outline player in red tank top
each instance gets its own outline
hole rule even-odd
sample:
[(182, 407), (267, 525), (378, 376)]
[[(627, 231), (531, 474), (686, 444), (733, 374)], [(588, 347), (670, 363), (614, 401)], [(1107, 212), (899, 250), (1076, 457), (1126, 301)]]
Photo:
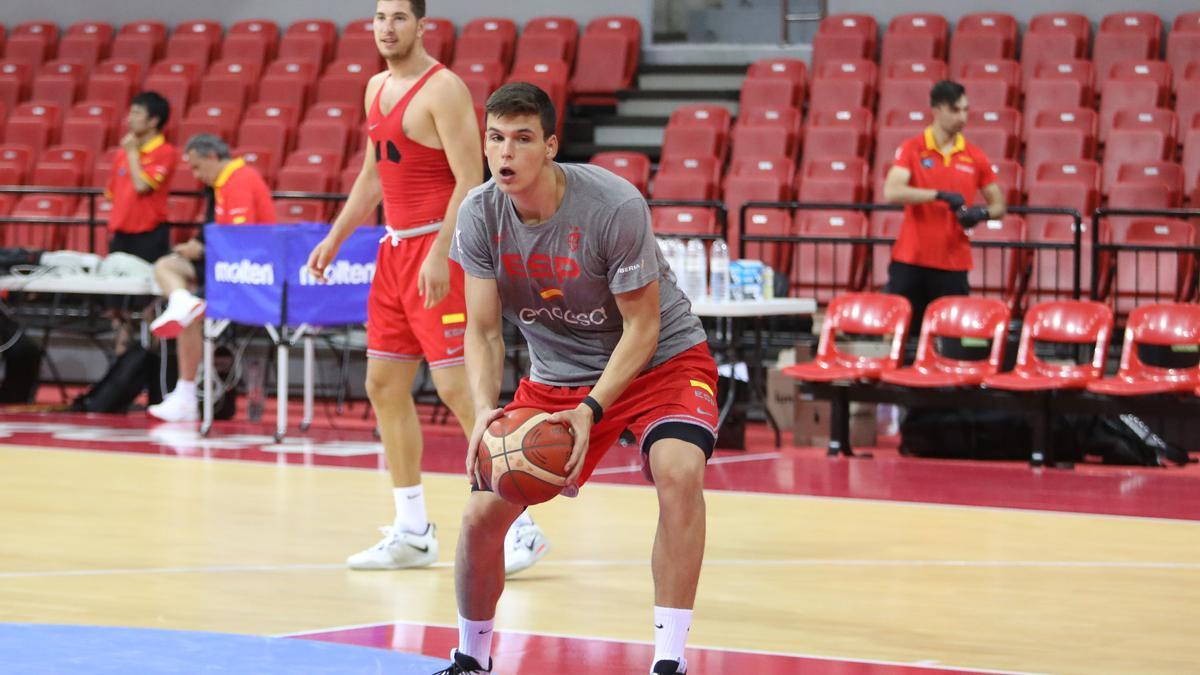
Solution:
[[(469, 190), (482, 182), (481, 134), (470, 93), (461, 80), (425, 52), (422, 43), (426, 0), (377, 0), (373, 35), (388, 68), (370, 79), (365, 94), (367, 145), (363, 166), (329, 234), (310, 254), (308, 268), (320, 280), (344, 241), (357, 226), (367, 221), (383, 199), (388, 234), (381, 240), (368, 306), (367, 392), (376, 414), (393, 484), (397, 518), (378, 544), (347, 559), (352, 569), (393, 569), (428, 566), (438, 559), (436, 529), (427, 517), (420, 479), (422, 447), (421, 429), (411, 391), (422, 358), (428, 361), (439, 397), (452, 410), (466, 434), (474, 426), (474, 408), (463, 365), (463, 338), (466, 323), (463, 270), (447, 257), (459, 207)], [(549, 549), (541, 532), (526, 515), (509, 530), (505, 572), (514, 573), (531, 565)]]

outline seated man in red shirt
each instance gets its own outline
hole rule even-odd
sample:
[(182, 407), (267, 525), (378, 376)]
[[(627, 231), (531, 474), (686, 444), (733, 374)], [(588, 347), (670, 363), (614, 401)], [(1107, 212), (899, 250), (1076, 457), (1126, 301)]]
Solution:
[[(910, 335), (917, 336), (925, 309), (933, 300), (946, 295), (965, 295), (969, 293), (968, 274), (973, 262), (967, 230), (985, 220), (1002, 218), (1006, 211), (1004, 196), (989, 160), (980, 149), (965, 138), (962, 132), (968, 118), (968, 100), (964, 87), (956, 82), (945, 80), (934, 84), (930, 96), (934, 123), (920, 135), (905, 141), (897, 151), (895, 162), (886, 176), (884, 194), (885, 201), (906, 205), (901, 229), (893, 248), (885, 291), (907, 297), (913, 309)], [(982, 192), (987, 206), (973, 205), (976, 192)]]
[[(198, 417), (195, 377), (202, 355), (203, 339), (201, 318), (205, 308), (205, 301), (190, 290), (198, 287), (204, 268), (204, 246), (202, 232), (196, 238), (176, 246), (174, 252), (159, 259), (155, 264), (155, 277), (168, 303), (166, 309), (151, 325), (152, 332), (162, 339), (177, 338), (178, 381), (174, 390), (162, 402), (147, 409), (150, 414), (165, 421), (195, 421)], [(259, 172), (240, 158), (232, 158), (227, 144), (215, 135), (202, 133), (192, 137), (185, 146), (185, 158), (197, 180), (214, 190), (214, 223), (225, 225), (275, 223), (275, 214), (270, 191)]]

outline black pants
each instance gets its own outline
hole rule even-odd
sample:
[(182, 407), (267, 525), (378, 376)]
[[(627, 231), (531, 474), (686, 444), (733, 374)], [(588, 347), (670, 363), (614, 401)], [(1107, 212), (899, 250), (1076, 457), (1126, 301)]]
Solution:
[(136, 233), (129, 233), (117, 232), (113, 234), (110, 244), (110, 252), (122, 252), (137, 256), (152, 264), (156, 262), (159, 258), (171, 252), (170, 229), (166, 224), (161, 224), (154, 229), (146, 232)]
[(916, 338), (919, 334), (921, 325), (926, 308), (935, 299), (945, 296), (969, 295), (968, 273), (964, 271), (950, 271), (913, 265), (896, 261), (891, 261), (888, 270), (888, 281), (885, 287), (885, 292), (903, 296), (909, 300), (913, 311), (909, 334), (910, 338)]

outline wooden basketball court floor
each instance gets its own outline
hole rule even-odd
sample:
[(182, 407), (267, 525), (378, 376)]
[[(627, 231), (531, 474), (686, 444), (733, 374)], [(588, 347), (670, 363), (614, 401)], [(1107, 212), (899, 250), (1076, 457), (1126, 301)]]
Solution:
[[(1200, 471), (1097, 468), (1035, 472), (1022, 465), (917, 461), (882, 452), (873, 460), (828, 460), (815, 448), (772, 448), (765, 433), (753, 433), (750, 452), (719, 452), (709, 471), (707, 552), (689, 645), (692, 671), (699, 674), (979, 672), (1096, 673), (1188, 673), (1200, 663)], [(352, 572), (343, 567), (343, 557), (372, 543), (392, 515), (387, 477), (369, 431), (316, 429), (278, 445), (257, 425), (220, 425), (211, 439), (199, 439), (193, 425), (154, 425), (142, 419), (51, 415), (4, 415), (0, 420), (0, 614), (2, 622), (162, 628), (318, 639), (444, 656), (456, 640), (452, 559), (467, 484), (459, 472), (462, 440), (451, 427), (427, 426), (426, 483), (431, 518), (438, 524), (442, 560), (430, 569), (395, 572)], [(640, 483), (635, 452), (617, 447), (578, 499), (559, 498), (532, 510), (554, 547), (547, 559), (510, 581), (497, 614), (496, 673), (645, 673), (650, 659), (652, 588), (648, 563), (657, 510), (653, 489)]]

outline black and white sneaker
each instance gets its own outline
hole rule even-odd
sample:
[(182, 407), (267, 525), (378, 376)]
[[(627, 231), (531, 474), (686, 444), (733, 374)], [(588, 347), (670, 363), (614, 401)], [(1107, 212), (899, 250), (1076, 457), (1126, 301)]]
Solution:
[(491, 672), (492, 668), (492, 663), (490, 658), (487, 670), (483, 668), (476, 659), (461, 653), (455, 648), (451, 653), (452, 664), (447, 668), (436, 672), (432, 675), (467, 675), (486, 674)]
[(654, 675), (685, 675), (687, 671), (687, 660), (681, 657), (679, 660), (670, 660), (664, 659), (656, 662), (651, 672)]

